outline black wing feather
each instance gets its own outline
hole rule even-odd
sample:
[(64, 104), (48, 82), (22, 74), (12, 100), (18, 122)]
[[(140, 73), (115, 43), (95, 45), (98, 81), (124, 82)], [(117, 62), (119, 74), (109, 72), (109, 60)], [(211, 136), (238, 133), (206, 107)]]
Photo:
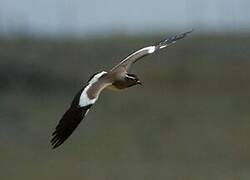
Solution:
[(86, 86), (84, 86), (75, 96), (71, 104), (70, 108), (66, 111), (56, 127), (55, 130), (52, 135), (53, 136), (51, 142), (53, 149), (54, 149), (61, 145), (73, 132), (85, 116), (87, 111), (93, 104), (87, 105), (89, 106), (81, 107), (79, 105), (79, 100), (82, 92)]
[(159, 42), (156, 43), (155, 46), (157, 49), (161, 49), (159, 48), (163, 46), (165, 47), (169, 46), (175, 43), (176, 41), (181, 39), (185, 37), (189, 34), (193, 32), (193, 29), (190, 29), (192, 30), (183, 33), (172, 36), (168, 38), (164, 39)]
[(65, 113), (59, 122), (59, 124), (57, 125), (55, 130), (52, 135), (53, 135), (53, 139), (52, 137), (51, 143), (54, 149), (62, 144), (73, 132), (85, 116), (87, 111), (88, 110), (89, 110), (92, 105), (92, 104), (84, 107), (82, 107), (80, 108), (75, 106), (71, 106)]

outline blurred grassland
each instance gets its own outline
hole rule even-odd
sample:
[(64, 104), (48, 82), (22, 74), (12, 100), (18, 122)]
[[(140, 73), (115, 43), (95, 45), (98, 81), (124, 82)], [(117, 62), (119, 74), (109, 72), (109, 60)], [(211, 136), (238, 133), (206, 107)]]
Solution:
[(52, 152), (49, 142), (51, 133), (77, 91), (94, 72), (109, 69), (130, 53), (140, 48), (160, 40), (162, 36), (142, 37), (121, 37), (117, 36), (100, 39), (90, 39), (86, 40), (66, 39), (61, 40), (24, 38), (0, 39), (0, 138), (0, 179), (86, 179), (93, 180), (97, 179), (118, 180), (132, 179), (137, 180), (166, 179), (205, 180), (218, 179), (222, 180), (245, 179), (250, 179), (250, 144), (249, 140), (250, 132), (250, 36), (216, 36), (210, 35), (196, 36), (191, 35), (168, 49), (147, 57), (140, 61), (133, 67), (132, 72), (136, 72), (143, 83), (144, 87), (134, 87), (122, 92), (104, 91), (96, 104), (83, 122), (63, 146)]

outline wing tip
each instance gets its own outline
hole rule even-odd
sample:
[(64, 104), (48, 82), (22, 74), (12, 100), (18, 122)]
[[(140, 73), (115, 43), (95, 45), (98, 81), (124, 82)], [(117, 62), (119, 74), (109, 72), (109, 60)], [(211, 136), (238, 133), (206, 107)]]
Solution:
[(174, 44), (175, 43), (177, 42), (175, 41), (182, 39), (195, 30), (193, 28), (183, 33), (178, 34), (170, 37), (166, 39), (164, 39), (159, 42), (155, 44), (155, 46), (157, 49), (161, 49), (169, 46)]
[(88, 105), (83, 107), (78, 108), (80, 107), (71, 106), (65, 113), (59, 122), (54, 131), (52, 134), (52, 138), (50, 142), (52, 147), (52, 149), (54, 149), (58, 147), (66, 141), (71, 135), (85, 116), (90, 108), (93, 104)]
[(178, 34), (171, 37), (166, 40), (167, 42), (168, 40), (171, 44), (171, 42), (176, 42), (176, 41), (185, 37), (189, 34), (193, 32), (195, 30), (193, 28), (191, 29), (190, 30), (183, 33)]
[(53, 150), (60, 146), (64, 141), (56, 141), (55, 143), (51, 143), (52, 148)]
[(51, 141), (50, 142), (50, 143), (52, 147), (52, 149), (54, 149), (61, 145), (62, 143), (63, 142), (59, 143), (60, 141), (60, 137), (59, 139), (56, 133), (55, 132), (57, 131), (53, 132), (52, 136), (53, 136)]
[(194, 30), (194, 28), (192, 28), (188, 31), (184, 33), (187, 34), (189, 34), (193, 32)]

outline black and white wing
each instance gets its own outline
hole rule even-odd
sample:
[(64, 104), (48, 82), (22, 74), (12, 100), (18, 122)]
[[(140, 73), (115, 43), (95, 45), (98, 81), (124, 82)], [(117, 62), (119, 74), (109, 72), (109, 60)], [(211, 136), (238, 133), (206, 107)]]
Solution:
[(128, 71), (128, 70), (131, 66), (135, 62), (143, 57), (153, 53), (159, 50), (167, 47), (173, 45), (176, 41), (181, 39), (185, 37), (185, 36), (193, 31), (194, 30), (191, 30), (184, 33), (179, 34), (166, 39), (164, 39), (157, 43), (151, 46), (146, 47), (139, 50), (126, 57), (126, 58), (110, 70), (113, 71), (120, 69), (123, 69), (124, 71)]
[(84, 87), (82, 90), (78, 92), (69, 108), (64, 114), (55, 129), (55, 130), (52, 135), (53, 137), (51, 141), (51, 143), (53, 147), (53, 149), (61, 145), (73, 132), (80, 123), (84, 117), (85, 117), (88, 112), (90, 108), (94, 103), (91, 103), (82, 107), (79, 104), (80, 97), (83, 91), (84, 91)]
[[(106, 74), (106, 72), (102, 72), (92, 76), (87, 85), (80, 90), (76, 95), (73, 100), (70, 107), (69, 108), (64, 114), (55, 129), (55, 130), (52, 135), (53, 136), (51, 142), (53, 149), (57, 148), (59, 146), (70, 136), (80, 123), (87, 114), (92, 105), (96, 102), (100, 93), (104, 88), (108, 86), (108, 83), (106, 83), (102, 80), (99, 81), (99, 79), (102, 75)], [(95, 96), (91, 96), (88, 94), (95, 94)]]

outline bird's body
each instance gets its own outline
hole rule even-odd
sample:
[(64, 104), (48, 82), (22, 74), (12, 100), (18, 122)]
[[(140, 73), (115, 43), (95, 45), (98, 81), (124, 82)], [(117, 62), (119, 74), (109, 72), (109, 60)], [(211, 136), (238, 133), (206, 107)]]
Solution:
[(64, 114), (56, 128), (53, 134), (53, 137), (51, 141), (53, 148), (55, 148), (62, 144), (72, 133), (76, 128), (81, 121), (86, 115), (91, 107), (97, 100), (102, 90), (106, 88), (111, 89), (125, 89), (135, 85), (142, 84), (137, 76), (133, 74), (129, 74), (128, 72), (132, 64), (143, 57), (173, 44), (178, 40), (184, 38), (187, 34), (193, 32), (191, 31), (184, 33), (165, 39), (154, 45), (143, 48), (133, 53), (127, 57), (109, 71), (104, 71), (96, 73), (92, 76), (84, 87), (77, 93), (72, 102), (70, 107)]

